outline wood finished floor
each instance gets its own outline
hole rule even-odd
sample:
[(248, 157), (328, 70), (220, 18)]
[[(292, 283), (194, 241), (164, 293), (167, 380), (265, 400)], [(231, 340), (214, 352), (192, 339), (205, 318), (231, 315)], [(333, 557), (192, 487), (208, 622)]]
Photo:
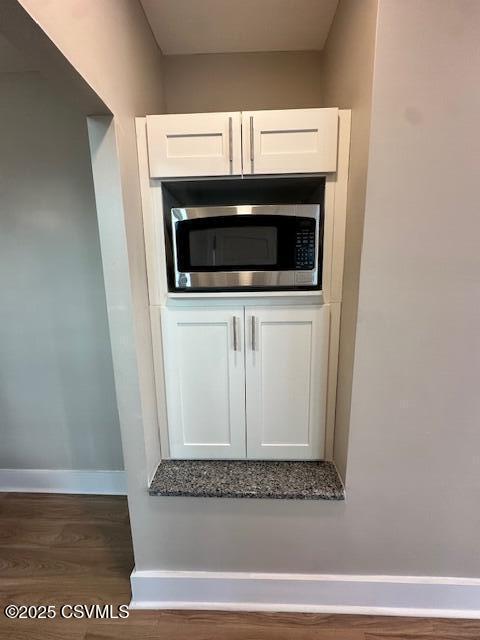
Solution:
[(38, 620), (7, 620), (2, 612), (7, 603), (39, 604), (92, 603), (119, 605), (129, 603), (129, 576), (133, 563), (126, 499), (121, 497), (26, 494), (0, 494), (0, 640), (149, 640), (153, 639), (180, 640), (449, 640), (480, 639), (480, 621), (420, 619), (306, 614), (244, 614), (204, 612), (148, 612), (132, 611), (128, 620)]

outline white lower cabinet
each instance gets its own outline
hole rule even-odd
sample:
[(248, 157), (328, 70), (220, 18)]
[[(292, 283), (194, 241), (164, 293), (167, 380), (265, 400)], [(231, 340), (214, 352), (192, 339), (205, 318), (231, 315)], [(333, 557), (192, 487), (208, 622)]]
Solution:
[(245, 422), (245, 378), (244, 355), (244, 307), (236, 308), (196, 309), (164, 309), (162, 313), (162, 330), (170, 453), (171, 458), (226, 459), (238, 459), (246, 457)]
[(247, 425), (247, 458), (254, 459), (306, 460), (323, 458), (324, 452), (328, 355), (329, 319), (329, 306), (297, 308), (267, 308), (246, 310), (246, 325), (249, 330), (249, 346), (246, 350), (246, 403)]
[(162, 310), (162, 333), (170, 451), (171, 458), (262, 459), (296, 460), (321, 459), (324, 453), (329, 323), (329, 309), (326, 305), (302, 307), (266, 307), (166, 308)]

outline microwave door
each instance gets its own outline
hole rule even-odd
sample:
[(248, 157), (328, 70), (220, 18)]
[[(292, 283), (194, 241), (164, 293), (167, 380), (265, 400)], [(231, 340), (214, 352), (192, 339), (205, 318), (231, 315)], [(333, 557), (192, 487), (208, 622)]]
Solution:
[(318, 213), (313, 207), (301, 206), (310, 217), (310, 223), (292, 212), (293, 207), (285, 207), (285, 212), (279, 213), (277, 206), (251, 207), (251, 213), (244, 212), (245, 207), (218, 207), (172, 210), (173, 277), (176, 290), (187, 290), (284, 289), (317, 287), (317, 268), (309, 263), (311, 251), (309, 235), (315, 231)]

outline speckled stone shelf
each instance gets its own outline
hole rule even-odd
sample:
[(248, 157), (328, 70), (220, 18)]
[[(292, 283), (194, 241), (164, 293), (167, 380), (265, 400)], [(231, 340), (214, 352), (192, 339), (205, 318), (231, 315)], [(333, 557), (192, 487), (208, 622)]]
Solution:
[(148, 492), (153, 496), (179, 496), (202, 497), (245, 498), (294, 499), (307, 500), (344, 500), (345, 496), (343, 485), (332, 462), (278, 461), (165, 460), (160, 463)]

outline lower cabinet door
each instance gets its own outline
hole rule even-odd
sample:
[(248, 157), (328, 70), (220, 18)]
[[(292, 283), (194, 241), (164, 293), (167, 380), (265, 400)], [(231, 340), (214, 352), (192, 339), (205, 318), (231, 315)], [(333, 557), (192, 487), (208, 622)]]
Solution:
[(170, 453), (171, 458), (210, 458), (239, 459), (246, 457), (245, 424), (244, 314), (244, 307), (197, 309), (162, 309), (162, 330)]
[(328, 357), (329, 319), (329, 306), (320, 307), (260, 308), (246, 309), (246, 396), (247, 418), (247, 457), (251, 459), (310, 460), (321, 459), (324, 455), (325, 419)]

